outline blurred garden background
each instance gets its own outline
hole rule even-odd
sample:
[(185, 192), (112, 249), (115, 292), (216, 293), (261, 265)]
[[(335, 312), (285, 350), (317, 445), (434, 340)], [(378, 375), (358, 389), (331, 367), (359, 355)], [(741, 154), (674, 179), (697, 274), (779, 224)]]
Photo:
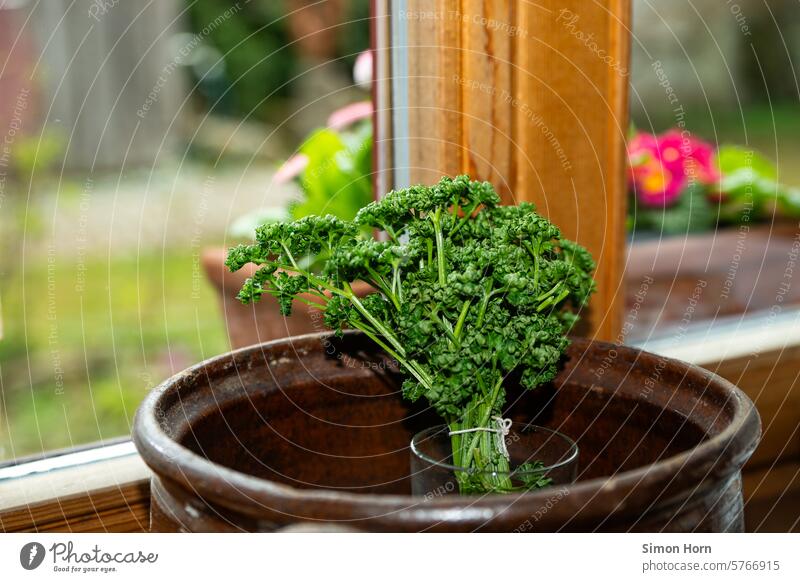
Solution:
[[(260, 208), (282, 209), (300, 195), (297, 184), (274, 179), (276, 170), (292, 156), (313, 129), (329, 124), (330, 112), (370, 97), (353, 79), (357, 58), (369, 45), (369, 0), (241, 0), (171, 0), (124, 2), (113, 0), (0, 0), (0, 323), (0, 460), (127, 435), (136, 406), (148, 389), (191, 364), (229, 349), (218, 297), (201, 270), (201, 250), (230, 244), (230, 228), (241, 216)], [(754, 148), (776, 164), (780, 182), (800, 186), (800, 119), (797, 75), (800, 71), (800, 19), (795, 1), (676, 0), (668, 2), (634, 1), (633, 60), (630, 76), (632, 122), (638, 129), (656, 134), (682, 123), (695, 136), (715, 144), (734, 143)]]
[(297, 186), (273, 184), (274, 173), (313, 128), (324, 125), (331, 110), (369, 95), (354, 85), (352, 71), (357, 55), (369, 46), (368, 2), (359, 0), (310, 3), (296, 0), (111, 2), (84, 1), (0, 2), (0, 174), (0, 301), (2, 305), (2, 339), (0, 343), (0, 460), (128, 434), (134, 410), (147, 390), (186, 366), (229, 349), (216, 293), (206, 281), (199, 261), (203, 247), (224, 245), (229, 225), (242, 215), (264, 206), (280, 207), (297, 194)]

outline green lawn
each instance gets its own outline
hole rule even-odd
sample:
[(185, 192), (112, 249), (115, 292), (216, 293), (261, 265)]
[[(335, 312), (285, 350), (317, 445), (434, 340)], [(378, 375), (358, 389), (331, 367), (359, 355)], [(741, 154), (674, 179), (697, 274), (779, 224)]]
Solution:
[(0, 343), (0, 459), (115, 437), (129, 433), (135, 408), (149, 389), (168, 376), (201, 359), (227, 350), (227, 341), (216, 298), (194, 262), (189, 249), (182, 253), (115, 257), (112, 263), (101, 257), (86, 259), (84, 271), (74, 261), (57, 257), (49, 267), (46, 257), (27, 261), (24, 276), (18, 268), (7, 275), (2, 287), (2, 317), (4, 337)]

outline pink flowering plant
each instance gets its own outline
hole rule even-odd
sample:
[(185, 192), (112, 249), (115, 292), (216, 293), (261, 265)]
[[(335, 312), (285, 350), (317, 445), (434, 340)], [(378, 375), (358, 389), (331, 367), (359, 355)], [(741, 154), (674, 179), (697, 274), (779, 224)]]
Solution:
[(735, 146), (724, 146), (719, 148), (686, 132), (672, 129), (660, 135), (637, 131), (628, 142), (630, 204), (629, 209), (629, 229), (639, 231), (655, 231), (667, 234), (672, 234), (712, 230), (717, 224), (734, 223), (744, 220), (767, 220), (776, 214), (794, 217), (800, 215), (800, 191), (778, 184), (775, 165), (755, 151)]
[[(309, 135), (294, 154), (277, 170), (273, 178), (273, 184), (297, 183), (301, 194), (285, 207), (267, 207), (258, 209), (238, 219), (231, 227), (230, 234), (234, 239), (249, 240), (257, 226), (313, 215), (331, 215), (344, 220), (352, 220), (358, 211), (373, 200), (372, 175), (373, 130), (371, 121), (373, 106), (370, 100), (362, 100), (345, 106), (331, 113), (324, 127), (318, 128)], [(354, 73), (355, 85), (368, 90), (371, 83), (372, 56), (367, 50), (357, 58)]]

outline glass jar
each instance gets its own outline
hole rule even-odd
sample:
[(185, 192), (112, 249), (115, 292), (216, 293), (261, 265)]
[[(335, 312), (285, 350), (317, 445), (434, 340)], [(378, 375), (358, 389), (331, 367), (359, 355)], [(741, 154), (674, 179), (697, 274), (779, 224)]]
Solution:
[(410, 449), (412, 494), (430, 499), (444, 495), (524, 492), (540, 489), (548, 486), (570, 484), (576, 479), (578, 464), (578, 447), (574, 441), (562, 433), (537, 425), (524, 425), (517, 429), (511, 428), (504, 439), (509, 456), (509, 471), (501, 473), (496, 471), (481, 471), (475, 468), (460, 467), (452, 464), (452, 445), (448, 425), (437, 425), (417, 433), (412, 439)]

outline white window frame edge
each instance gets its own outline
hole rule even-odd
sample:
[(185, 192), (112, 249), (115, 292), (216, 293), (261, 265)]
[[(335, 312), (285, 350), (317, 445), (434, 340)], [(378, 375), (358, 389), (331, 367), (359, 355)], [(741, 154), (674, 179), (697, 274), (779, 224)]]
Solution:
[(698, 322), (684, 328), (678, 327), (660, 333), (654, 337), (630, 343), (635, 347), (660, 355), (702, 366), (743, 358), (757, 358), (770, 353), (781, 352), (796, 346), (800, 346), (800, 307), (782, 312), (773, 311), (756, 313), (749, 315), (724, 318), (707, 322)]
[(0, 511), (4, 512), (79, 495), (86, 495), (96, 491), (112, 488), (121, 488), (151, 479), (151, 472), (139, 455), (132, 441), (128, 441), (92, 448), (0, 468)]

